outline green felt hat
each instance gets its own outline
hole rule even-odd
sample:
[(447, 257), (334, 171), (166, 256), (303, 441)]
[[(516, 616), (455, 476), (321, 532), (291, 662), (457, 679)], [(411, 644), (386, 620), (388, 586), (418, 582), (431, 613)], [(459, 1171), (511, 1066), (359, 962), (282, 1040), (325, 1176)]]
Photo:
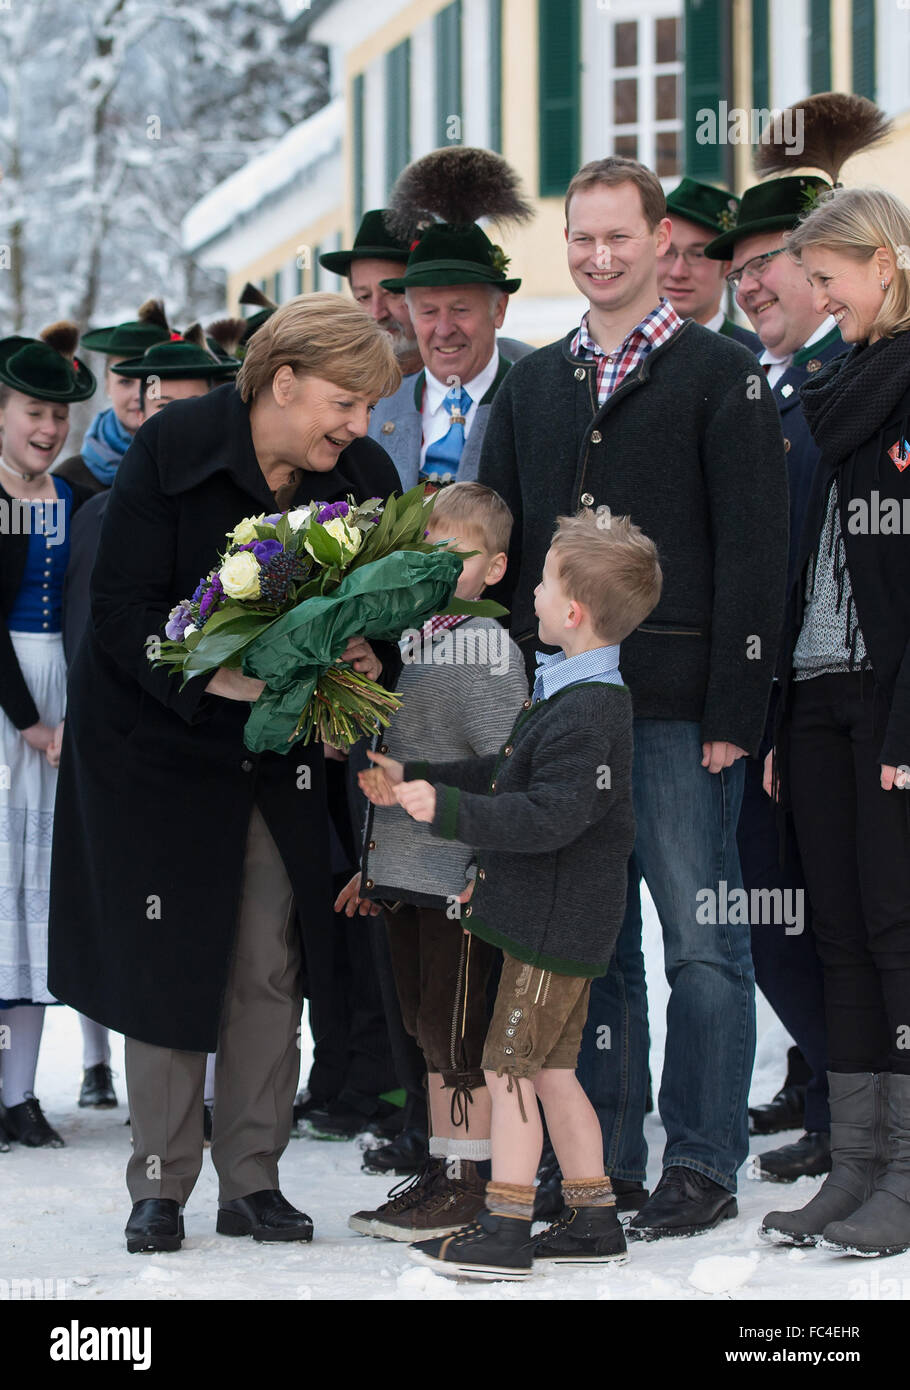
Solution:
[(170, 331), (156, 323), (137, 320), (113, 326), (92, 330), (82, 336), (81, 347), (109, 355), (132, 357), (142, 353), (155, 344), (168, 341), (170, 337)]
[(408, 243), (393, 236), (386, 227), (383, 208), (365, 212), (358, 229), (351, 249), (324, 253), (319, 256), (319, 264), (326, 269), (341, 276), (349, 276), (352, 261), (359, 259), (376, 259), (406, 263), (410, 254), (410, 248)]
[(493, 285), (509, 294), (519, 289), (521, 279), (506, 279), (505, 270), (509, 261), (500, 247), (493, 244), (478, 224), (458, 225), (440, 222), (432, 224), (425, 229), (410, 252), (403, 277), (380, 281), (381, 285), (388, 290), (401, 291), (411, 288), (479, 283)]
[[(12, 336), (0, 340), (0, 382), (31, 397), (51, 402), (70, 403), (86, 400), (93, 395), (97, 387), (96, 379), (89, 368), (50, 341), (19, 336)], [(72, 348), (78, 340), (78, 330), (74, 324), (64, 326), (72, 331)], [(55, 325), (59, 329), (65, 325)]]
[(147, 379), (154, 376), (163, 380), (186, 379), (214, 379), (221, 380), (233, 378), (240, 366), (240, 361), (235, 358), (217, 358), (195, 343), (181, 340), (152, 345), (142, 356), (119, 363), (112, 369), (116, 374), (129, 378)]
[(685, 176), (680, 183), (666, 198), (668, 216), (680, 217), (707, 228), (715, 233), (727, 231), (735, 225), (739, 213), (740, 199), (726, 191)]
[(736, 242), (755, 233), (773, 230), (787, 230), (795, 228), (801, 217), (809, 211), (822, 193), (830, 190), (831, 186), (825, 179), (814, 175), (794, 175), (768, 180), (749, 189), (742, 196), (738, 215), (735, 225), (718, 236), (705, 247), (704, 254), (711, 259), (729, 260)]

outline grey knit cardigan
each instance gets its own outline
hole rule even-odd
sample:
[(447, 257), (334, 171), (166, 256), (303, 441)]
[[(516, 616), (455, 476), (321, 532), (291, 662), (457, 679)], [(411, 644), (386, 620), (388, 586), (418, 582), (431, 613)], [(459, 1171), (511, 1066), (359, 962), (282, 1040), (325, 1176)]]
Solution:
[(477, 884), (471, 901), (462, 910), (462, 925), (519, 960), (563, 975), (595, 977), (606, 973), (624, 915), (628, 861), (636, 835), (631, 791), (632, 741), (632, 701), (627, 686), (589, 682), (570, 686), (520, 712), (506, 743), (496, 755), (445, 764), (407, 763), (404, 776), (434, 782), (438, 798), (431, 832), (445, 841), (456, 837), (477, 849)]
[[(474, 617), (423, 642), (412, 642), (404, 647), (404, 661), (396, 689), (403, 702), (384, 734), (382, 749), (401, 762), (420, 756), (442, 762), (495, 753), (504, 743), (529, 692), (525, 666), (519, 648), (495, 619)], [(474, 849), (456, 839), (444, 841), (432, 835), (429, 825), (415, 821), (400, 807), (371, 807), (367, 817), (361, 866), (363, 896), (439, 908), (450, 907), (473, 874)]]

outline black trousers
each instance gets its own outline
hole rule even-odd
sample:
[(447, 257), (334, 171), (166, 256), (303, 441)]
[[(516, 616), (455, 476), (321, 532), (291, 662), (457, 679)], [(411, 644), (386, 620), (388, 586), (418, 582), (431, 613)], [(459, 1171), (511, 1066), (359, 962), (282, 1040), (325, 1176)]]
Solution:
[(786, 862), (780, 863), (776, 805), (762, 788), (763, 758), (746, 760), (744, 791), (737, 836), (745, 890), (780, 889), (785, 893), (802, 892), (804, 908), (802, 933), (788, 932), (783, 922), (752, 922), (751, 947), (756, 983), (799, 1048), (810, 1072), (806, 1089), (805, 1126), (808, 1131), (827, 1131), (830, 1123), (827, 1098), (827, 1060), (823, 976), (813, 930), (811, 908), (791, 817), (787, 818)]
[(881, 789), (879, 754), (888, 712), (883, 699), (873, 693), (873, 674), (857, 672), (817, 677), (792, 684), (788, 755), (790, 788), (796, 834), (813, 909), (816, 944), (823, 967), (829, 1066), (835, 1072), (910, 1072), (910, 804), (910, 791)]

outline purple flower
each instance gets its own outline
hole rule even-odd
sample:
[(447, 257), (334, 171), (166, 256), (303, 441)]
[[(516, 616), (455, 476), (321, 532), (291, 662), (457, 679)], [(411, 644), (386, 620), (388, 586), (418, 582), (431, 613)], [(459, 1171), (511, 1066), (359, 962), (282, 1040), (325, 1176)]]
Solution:
[(191, 603), (197, 603), (200, 601), (208, 583), (207, 579), (203, 578), (200, 581), (190, 600)]
[(277, 555), (284, 551), (281, 543), (273, 539), (252, 541), (236, 548), (240, 550), (252, 551), (261, 565), (266, 565)]
[(165, 627), (165, 634), (170, 640), (179, 642), (183, 640), (185, 629), (192, 623), (192, 616), (188, 601), (183, 601), (172, 609)]
[(276, 513), (263, 518), (263, 522), (266, 523), (276, 525), (280, 520), (283, 513)]
[(212, 579), (211, 584), (200, 602), (199, 615), (200, 624), (204, 623), (210, 615), (213, 609), (223, 596), (224, 591), (217, 573)]
[(350, 509), (347, 503), (343, 501), (325, 505), (318, 513), (316, 519), (318, 523), (324, 524), (328, 521), (338, 518), (345, 518), (349, 513)]

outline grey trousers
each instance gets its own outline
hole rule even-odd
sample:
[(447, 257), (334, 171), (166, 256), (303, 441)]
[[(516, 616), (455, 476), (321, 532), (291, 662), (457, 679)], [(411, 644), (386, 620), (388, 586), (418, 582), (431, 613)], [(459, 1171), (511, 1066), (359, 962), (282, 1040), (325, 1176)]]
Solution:
[[(219, 1201), (229, 1201), (263, 1189), (278, 1189), (278, 1162), (289, 1141), (293, 1104), (300, 1066), (299, 1033), (302, 1005), (301, 951), (290, 883), (277, 847), (258, 808), (253, 809), (248, 834), (234, 952), (224, 1000), (217, 1047), (211, 1156), (219, 1179)], [(207, 1054), (159, 1047), (126, 1038), (125, 1060), (133, 1149), (127, 1168), (127, 1185), (133, 1202), (154, 1196), (186, 1203), (201, 1169), (203, 1156), (203, 1095)]]

